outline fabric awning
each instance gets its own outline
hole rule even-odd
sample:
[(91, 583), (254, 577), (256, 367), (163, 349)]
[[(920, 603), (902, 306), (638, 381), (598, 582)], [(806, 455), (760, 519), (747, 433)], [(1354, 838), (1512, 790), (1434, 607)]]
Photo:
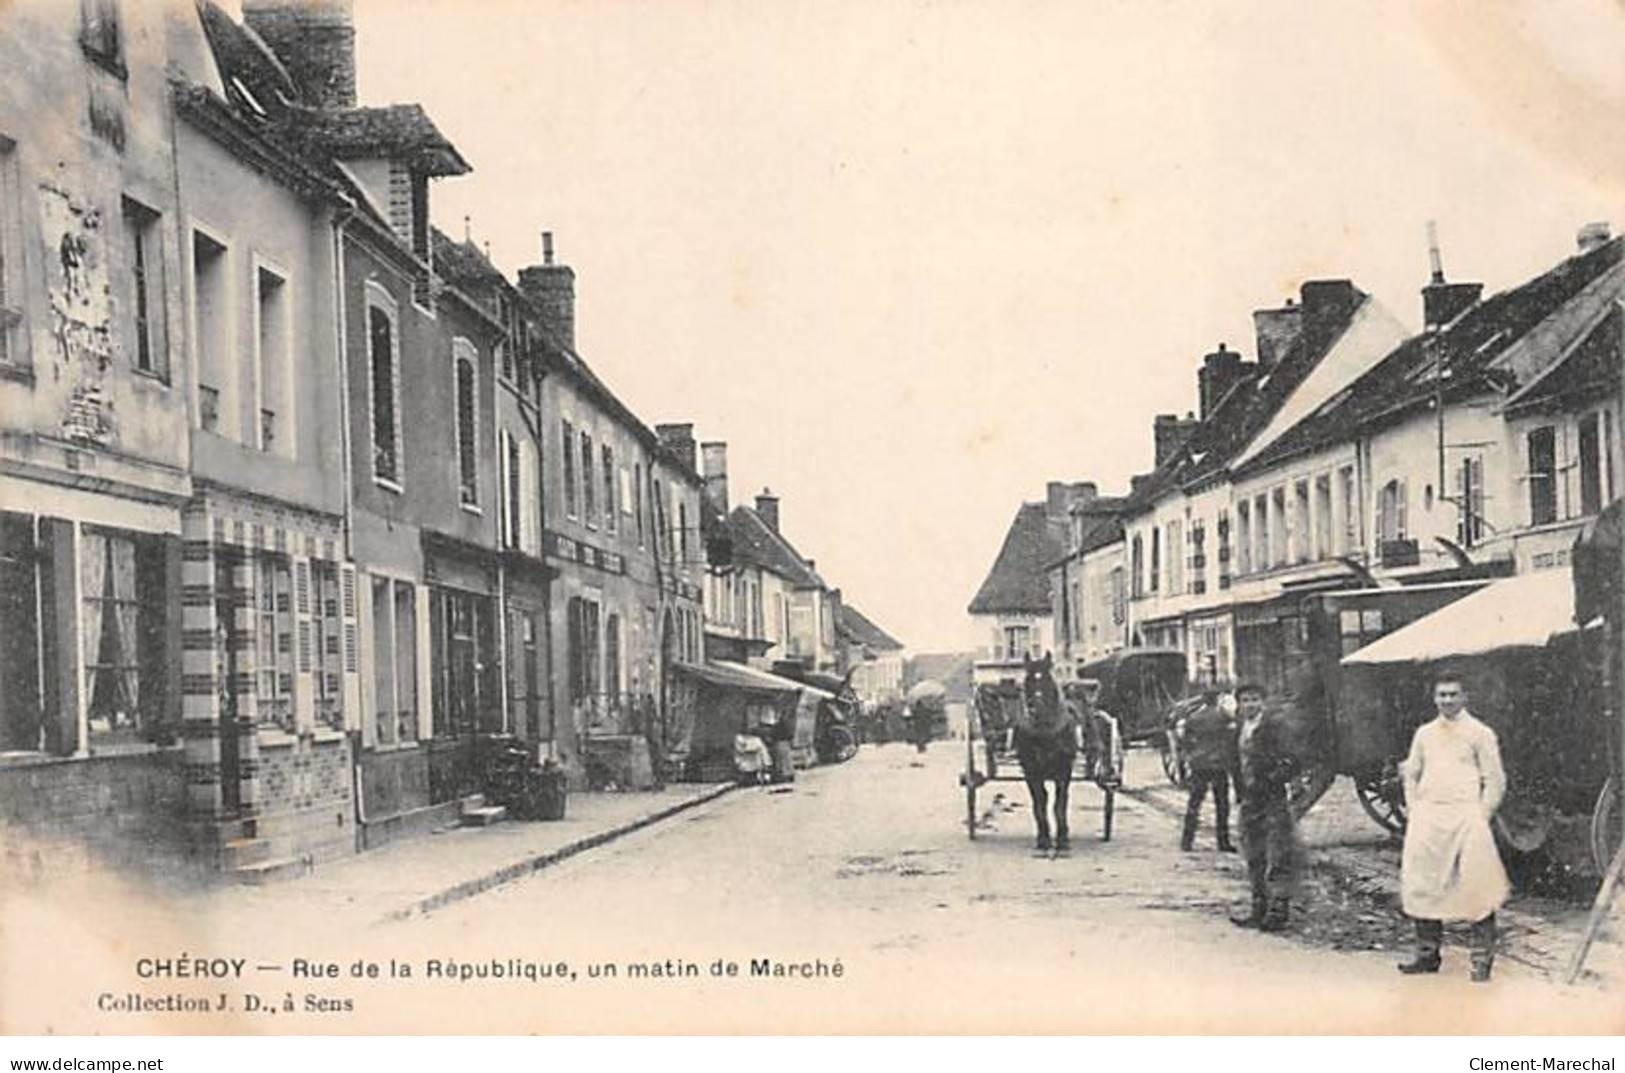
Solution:
[(1504, 648), (1521, 647), (1543, 647), (1554, 635), (1575, 629), (1572, 573), (1566, 566), (1501, 579), (1375, 641), (1343, 658), (1343, 664), (1373, 664), (1428, 661), (1480, 654)]
[(806, 692), (822, 698), (829, 698), (833, 695), (810, 686), (738, 663), (714, 660), (703, 664), (676, 664), (676, 670), (718, 686), (765, 694), (784, 695)]

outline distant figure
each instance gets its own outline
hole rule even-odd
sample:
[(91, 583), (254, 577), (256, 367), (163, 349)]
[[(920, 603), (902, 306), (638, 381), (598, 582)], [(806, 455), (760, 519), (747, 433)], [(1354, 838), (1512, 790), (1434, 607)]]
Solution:
[(1216, 690), (1204, 695), (1204, 704), (1186, 719), (1181, 736), (1189, 771), (1189, 793), (1181, 841), (1181, 850), (1192, 851), (1202, 806), (1210, 786), (1214, 797), (1218, 849), (1223, 852), (1236, 852), (1229, 833), (1229, 774), (1234, 765), (1233, 751), (1235, 742), (1233, 724), (1218, 705)]
[(923, 701), (915, 701), (909, 708), (908, 720), (911, 740), (915, 746), (918, 753), (925, 753), (931, 740), (935, 713), (933, 706)]
[(1287, 787), (1297, 773), (1298, 763), (1290, 747), (1288, 723), (1282, 715), (1264, 712), (1264, 691), (1257, 684), (1245, 683), (1236, 688), (1235, 695), (1240, 724), (1237, 734), (1235, 782), (1240, 814), (1240, 832), (1247, 863), (1252, 905), (1248, 915), (1230, 918), (1235, 925), (1269, 931), (1285, 930), (1289, 922), (1292, 887), (1296, 879), (1299, 858), (1294, 819), (1289, 805)]
[(1504, 797), (1506, 782), (1494, 731), (1469, 714), (1460, 675), (1444, 669), (1434, 679), (1435, 718), (1416, 730), (1408, 757), (1401, 766), (1408, 812), (1401, 867), (1401, 894), (1404, 911), (1415, 920), (1417, 947), (1415, 959), (1397, 966), (1403, 974), (1434, 973), (1440, 968), (1443, 924), (1447, 921), (1472, 923), (1471, 980), (1486, 983), (1490, 978), (1496, 939), (1495, 914), (1510, 891), (1489, 823)]
[(733, 752), (737, 781), (742, 785), (758, 785), (768, 782), (771, 776), (772, 759), (765, 743), (756, 734), (735, 734), (733, 745)]

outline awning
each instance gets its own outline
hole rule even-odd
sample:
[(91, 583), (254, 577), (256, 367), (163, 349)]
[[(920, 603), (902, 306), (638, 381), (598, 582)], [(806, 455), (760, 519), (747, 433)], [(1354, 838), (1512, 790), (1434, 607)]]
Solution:
[(764, 694), (785, 695), (806, 692), (821, 698), (830, 698), (831, 694), (810, 686), (741, 664), (724, 661), (710, 661), (703, 664), (675, 664), (677, 671), (717, 686)]
[(1501, 579), (1375, 641), (1343, 658), (1343, 664), (1372, 664), (1427, 661), (1473, 655), (1512, 647), (1543, 647), (1554, 635), (1575, 630), (1572, 573), (1566, 566)]

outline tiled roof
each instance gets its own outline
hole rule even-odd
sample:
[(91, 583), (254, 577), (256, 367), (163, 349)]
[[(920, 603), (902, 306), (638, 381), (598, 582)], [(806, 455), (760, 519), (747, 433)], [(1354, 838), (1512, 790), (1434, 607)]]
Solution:
[(430, 176), (466, 175), (472, 169), (452, 144), (438, 129), (420, 105), (409, 103), (383, 106), (368, 106), (340, 109), (297, 108), (298, 120), (305, 133), (339, 159), (374, 157), (407, 160), (417, 169)]
[(823, 580), (785, 538), (769, 526), (753, 508), (739, 505), (728, 518), (734, 562), (757, 566), (779, 576), (796, 588), (826, 588)]
[(457, 242), (437, 228), (431, 228), (435, 268), (436, 272), (453, 283), (499, 284), (505, 281), (503, 274), (486, 257), (483, 252), (471, 242)]
[(265, 113), (302, 101), (300, 91), (272, 49), (250, 29), (236, 21), (214, 2), (199, 4), (199, 17), (229, 100), (250, 112)]
[(970, 614), (1026, 613), (1047, 614), (1052, 610), (1048, 583), (1048, 566), (1064, 553), (1064, 524), (1056, 524), (1047, 516), (1045, 503), (1023, 503), (1013, 520), (993, 566), (967, 608)]
[(1570, 258), (1523, 285), (1490, 297), (1464, 312), (1430, 343), (1426, 334), (1411, 337), (1363, 375), (1277, 439), (1247, 464), (1246, 472), (1255, 472), (1291, 457), (1346, 440), (1362, 428), (1393, 419), (1417, 407), (1430, 404), (1435, 392), (1436, 353), (1444, 355), (1449, 375), (1448, 399), (1468, 397), (1488, 390), (1517, 389), (1517, 374), (1501, 360), (1511, 347), (1621, 260), (1622, 239), (1615, 239), (1593, 251)]
[(843, 603), (840, 609), (838, 628), (855, 642), (875, 651), (900, 651), (904, 646), (851, 605)]

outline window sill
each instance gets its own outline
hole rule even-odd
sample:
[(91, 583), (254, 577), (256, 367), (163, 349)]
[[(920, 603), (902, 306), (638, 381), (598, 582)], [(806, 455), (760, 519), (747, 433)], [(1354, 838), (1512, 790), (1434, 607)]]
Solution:
[(257, 738), (260, 748), (278, 748), (291, 747), (297, 743), (298, 736), (275, 726), (271, 727), (260, 727), (257, 731)]
[(347, 735), (342, 731), (320, 726), (311, 733), (313, 744), (330, 744), (343, 741)]
[(375, 486), (396, 495), (400, 495), (404, 494), (404, 490), (403, 486), (395, 481), (388, 478), (379, 476), (375, 474), (373, 481)]
[(132, 367), (132, 372), (139, 377), (155, 382), (167, 390), (172, 386), (168, 374), (155, 370), (149, 370), (138, 367)]
[(483, 510), (476, 504), (471, 504), (463, 501), (460, 505), (461, 510), (469, 514), (476, 516), (483, 516)]
[(405, 742), (381, 743), (376, 744), (371, 747), (375, 753), (396, 753), (414, 750), (420, 746), (417, 740)]

